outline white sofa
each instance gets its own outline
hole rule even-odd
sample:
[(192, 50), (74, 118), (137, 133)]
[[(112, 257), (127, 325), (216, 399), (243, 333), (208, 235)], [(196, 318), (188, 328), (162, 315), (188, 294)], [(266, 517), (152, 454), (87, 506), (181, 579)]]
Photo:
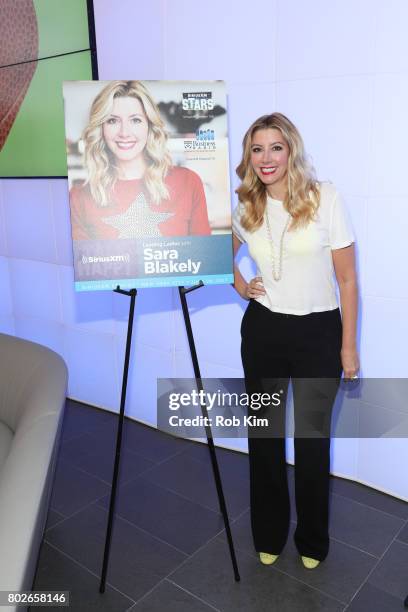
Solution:
[[(63, 360), (58, 354), (41, 345), (0, 333), (0, 591), (31, 590), (47, 515), (64, 412), (67, 380), (67, 369)], [(25, 608), (1, 607), (9, 612), (15, 609), (21, 612)]]

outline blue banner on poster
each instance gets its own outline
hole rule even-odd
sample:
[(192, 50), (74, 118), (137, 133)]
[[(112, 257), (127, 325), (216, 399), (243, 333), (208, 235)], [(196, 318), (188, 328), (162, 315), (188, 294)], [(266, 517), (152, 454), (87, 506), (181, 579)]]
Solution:
[(98, 289), (112, 289), (119, 285), (123, 288), (160, 287), (197, 284), (200, 280), (205, 284), (225, 284), (234, 282), (230, 267), (232, 248), (230, 234), (211, 236), (196, 236), (156, 240), (158, 239), (79, 241), (74, 242), (74, 259), (77, 272), (75, 286), (78, 291), (84, 291)]
[(119, 285), (124, 288), (158, 287), (197, 284), (200, 280), (207, 284), (233, 283), (233, 268), (227, 119), (225, 84), (221, 81), (75, 81), (64, 83), (65, 120), (70, 204), (76, 291), (112, 289)]

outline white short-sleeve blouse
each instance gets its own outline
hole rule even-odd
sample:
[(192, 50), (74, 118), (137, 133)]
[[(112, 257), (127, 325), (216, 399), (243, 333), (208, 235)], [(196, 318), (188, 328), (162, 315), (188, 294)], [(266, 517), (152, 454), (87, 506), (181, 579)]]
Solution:
[(331, 250), (347, 247), (354, 242), (354, 232), (344, 202), (333, 184), (325, 181), (320, 186), (320, 204), (315, 221), (311, 221), (308, 226), (284, 233), (282, 244), (281, 280), (276, 281), (273, 276), (273, 256), (275, 261), (275, 271), (279, 270), (280, 240), (288, 218), (288, 214), (281, 201), (268, 197), (266, 211), (269, 221), (271, 241), (269, 240), (265, 219), (260, 227), (253, 232), (249, 232), (241, 226), (240, 219), (245, 206), (239, 202), (233, 213), (233, 232), (241, 242), (247, 242), (249, 252), (257, 266), (257, 275), (262, 277), (266, 294), (256, 300), (271, 310), (277, 312), (300, 315), (330, 310), (338, 307), (333, 263)]

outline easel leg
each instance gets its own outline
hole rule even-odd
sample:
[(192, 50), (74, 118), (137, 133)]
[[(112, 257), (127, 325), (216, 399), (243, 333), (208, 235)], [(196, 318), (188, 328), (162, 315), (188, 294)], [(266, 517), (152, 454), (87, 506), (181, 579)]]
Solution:
[(115, 292), (130, 296), (131, 299), (130, 304), (125, 355), (122, 385), (121, 400), (117, 434), (115, 458), (109, 509), (107, 531), (106, 536), (100, 587), (99, 591), (104, 594), (106, 579), (112, 535), (113, 523), (119, 472), (122, 435), (126, 397), (127, 384), (132, 336), (135, 302), (137, 290), (135, 288), (128, 291), (121, 290), (118, 286)]
[[(205, 427), (208, 446), (216, 486), (220, 509), (223, 517), (235, 578), (236, 582), (240, 580), (239, 572), (233, 543), (228, 514), (223, 491), (222, 483), (215, 451), (211, 428), (207, 425)], [(203, 387), (191, 324), (187, 302), (185, 294), (204, 285), (201, 281), (198, 285), (190, 288), (179, 287), (179, 292), (186, 329), (198, 392), (202, 391)], [(206, 404), (201, 404), (202, 417), (206, 417), (204, 422), (208, 423), (208, 414)]]

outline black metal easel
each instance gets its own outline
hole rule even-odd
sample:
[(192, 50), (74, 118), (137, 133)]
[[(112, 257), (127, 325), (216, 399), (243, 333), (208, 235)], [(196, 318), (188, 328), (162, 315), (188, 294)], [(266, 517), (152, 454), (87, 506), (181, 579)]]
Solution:
[[(201, 411), (204, 418), (205, 428), (207, 440), (217, 492), (220, 508), (223, 518), (229, 547), (234, 573), (235, 580), (240, 582), (240, 577), (230, 528), (229, 519), (224, 496), (222, 484), (212, 434), (211, 428), (208, 424), (208, 415), (206, 403), (201, 403)], [(203, 386), (198, 361), (192, 329), (186, 297), (186, 294), (203, 286), (203, 281), (196, 285), (188, 288), (179, 285), (179, 292), (185, 324), (197, 387), (199, 393), (203, 390)]]
[[(109, 508), (107, 530), (106, 535), (102, 570), (99, 591), (104, 594), (105, 590), (107, 570), (108, 566), (113, 526), (120, 462), (120, 458), (125, 407), (130, 354), (136, 294), (137, 289), (123, 290), (118, 286), (114, 291), (131, 297), (130, 305), (124, 365), (120, 408), (116, 444), (115, 459)], [(206, 424), (205, 428), (220, 508), (224, 521), (235, 578), (236, 582), (240, 580), (226, 505), (212, 436), (211, 428)], [(202, 280), (198, 285), (189, 288), (179, 287), (179, 291), (194, 370), (197, 386), (199, 391), (203, 389), (187, 303), (185, 295), (189, 292), (203, 286)], [(201, 409), (204, 416), (208, 417), (206, 404), (202, 404)]]
[(113, 521), (116, 499), (116, 495), (118, 480), (122, 435), (126, 397), (127, 384), (133, 326), (134, 313), (137, 290), (133, 289), (126, 291), (118, 287), (113, 291), (131, 297), (130, 304), (125, 355), (122, 385), (120, 409), (117, 434), (115, 458), (109, 509), (107, 531), (106, 535), (102, 571), (99, 591), (104, 594), (105, 588), (107, 571), (112, 535)]

